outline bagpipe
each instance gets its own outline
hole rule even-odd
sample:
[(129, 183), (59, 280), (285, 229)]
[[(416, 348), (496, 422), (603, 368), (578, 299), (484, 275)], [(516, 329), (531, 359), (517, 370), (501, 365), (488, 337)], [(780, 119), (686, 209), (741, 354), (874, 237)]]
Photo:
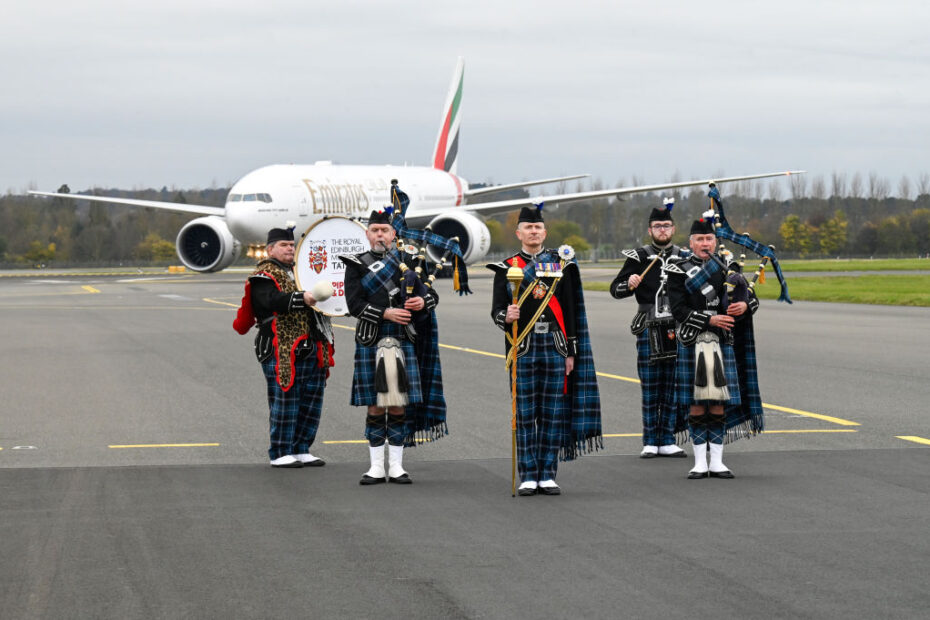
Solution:
[[(450, 259), (453, 276), (453, 288), (460, 296), (473, 293), (468, 285), (468, 274), (458, 237), (447, 238), (433, 232), (428, 225), (423, 230), (408, 228), (405, 219), (410, 200), (408, 195), (399, 188), (397, 180), (391, 180), (391, 206), (384, 209), (391, 215), (391, 224), (396, 232), (397, 252), (409, 254), (413, 259), (413, 268), (409, 267), (402, 259), (399, 265), (403, 280), (405, 297), (420, 296), (433, 286), (436, 279), (442, 275), (449, 265)], [(443, 252), (437, 261), (429, 261), (429, 245)]]
[[(727, 288), (730, 303), (748, 300), (748, 293), (758, 283), (764, 283), (764, 276), (766, 265), (770, 261), (781, 287), (781, 291), (778, 300), (791, 304), (788, 288), (776, 256), (774, 245), (766, 246), (752, 239), (747, 233), (739, 234), (735, 233), (727, 221), (718, 189), (714, 183), (709, 183), (708, 196), (711, 200), (710, 211), (703, 213), (704, 219), (713, 218), (715, 234), (718, 238), (728, 240), (746, 248), (760, 256), (761, 260), (751, 279), (746, 279), (742, 271), (742, 265), (734, 260), (725, 265), (718, 257), (711, 255), (726, 271)], [(718, 249), (719, 254), (730, 253), (724, 247), (721, 240)], [(734, 269), (734, 265), (740, 265), (740, 270)]]

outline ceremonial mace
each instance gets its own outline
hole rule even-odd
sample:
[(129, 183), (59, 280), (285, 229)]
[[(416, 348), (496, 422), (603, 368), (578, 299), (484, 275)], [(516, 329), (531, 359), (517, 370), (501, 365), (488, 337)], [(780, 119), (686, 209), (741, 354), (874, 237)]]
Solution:
[[(517, 393), (517, 363), (516, 350), (511, 363), (511, 385), (512, 407), (511, 427), (512, 435), (512, 497), (516, 496), (516, 450), (517, 446), (516, 439)], [(506, 273), (506, 277), (512, 286), (512, 305), (517, 305), (519, 296), (519, 286), (524, 277), (523, 270), (515, 266), (511, 266)], [(518, 338), (519, 320), (514, 320), (512, 324), (512, 347), (516, 347)]]

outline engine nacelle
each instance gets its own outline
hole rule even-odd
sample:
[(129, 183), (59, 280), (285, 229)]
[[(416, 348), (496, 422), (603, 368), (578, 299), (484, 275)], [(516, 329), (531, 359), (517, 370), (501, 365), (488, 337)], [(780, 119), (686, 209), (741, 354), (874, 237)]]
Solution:
[[(452, 212), (435, 217), (429, 224), (433, 232), (447, 238), (458, 237), (460, 247), (463, 252), (466, 265), (475, 262), (483, 258), (489, 252), (491, 240), (489, 229), (483, 221), (474, 215), (462, 212)], [(427, 250), (430, 260), (437, 261), (440, 257), (436, 248), (429, 246)]]
[(222, 270), (234, 262), (240, 253), (241, 243), (233, 237), (225, 221), (218, 216), (206, 216), (189, 221), (179, 232), (176, 241), (176, 251), (183, 264), (189, 269), (199, 272), (213, 272)]

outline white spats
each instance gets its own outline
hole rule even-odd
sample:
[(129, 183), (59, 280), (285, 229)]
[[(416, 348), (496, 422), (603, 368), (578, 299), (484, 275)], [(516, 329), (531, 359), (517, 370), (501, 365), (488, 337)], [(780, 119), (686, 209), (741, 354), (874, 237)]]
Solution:
[(705, 474), (708, 472), (707, 455), (707, 443), (700, 444), (694, 444), (693, 448), (695, 459), (695, 464), (693, 469), (688, 473), (693, 474)]
[(658, 454), (662, 456), (675, 456), (684, 454), (684, 450), (678, 446), (674, 444), (666, 445), (658, 447)]
[(403, 467), (403, 456), (404, 446), (399, 446), (389, 445), (388, 449), (389, 453), (389, 463), (388, 474), (390, 478), (394, 479), (399, 478), (407, 474)]
[(270, 463), (272, 467), (283, 468), (298, 468), (302, 467), (302, 463), (293, 455), (287, 455), (271, 460)]
[(294, 456), (300, 461), (302, 465), (306, 466), (313, 467), (321, 466), (325, 464), (324, 460), (320, 458), (315, 456), (308, 452), (309, 453), (298, 454)]
[(710, 460), (709, 469), (711, 472), (718, 473), (729, 471), (722, 461), (723, 448), (723, 444), (718, 444), (710, 443)]
[(645, 445), (642, 450), (640, 454), (640, 458), (653, 458), (657, 456), (659, 452), (658, 447), (653, 445)]
[(557, 485), (553, 479), (547, 479), (539, 482), (538, 489), (538, 493), (544, 495), (561, 495), (561, 488)]
[(370, 458), (370, 468), (365, 475), (370, 478), (383, 480), (386, 477), (384, 465), (384, 444), (375, 447), (369, 446)]

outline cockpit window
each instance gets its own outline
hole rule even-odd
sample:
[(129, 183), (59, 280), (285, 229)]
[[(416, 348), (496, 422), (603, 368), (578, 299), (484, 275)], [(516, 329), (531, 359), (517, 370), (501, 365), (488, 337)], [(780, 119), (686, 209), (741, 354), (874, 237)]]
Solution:
[(242, 196), (240, 195), (242, 194), (229, 194), (227, 198), (227, 202), (236, 202), (241, 201)]
[(245, 194), (241, 195), (242, 201), (246, 201), (250, 202), (259, 201), (267, 203), (271, 203), (272, 201), (270, 194), (266, 193), (257, 193), (253, 194)]

